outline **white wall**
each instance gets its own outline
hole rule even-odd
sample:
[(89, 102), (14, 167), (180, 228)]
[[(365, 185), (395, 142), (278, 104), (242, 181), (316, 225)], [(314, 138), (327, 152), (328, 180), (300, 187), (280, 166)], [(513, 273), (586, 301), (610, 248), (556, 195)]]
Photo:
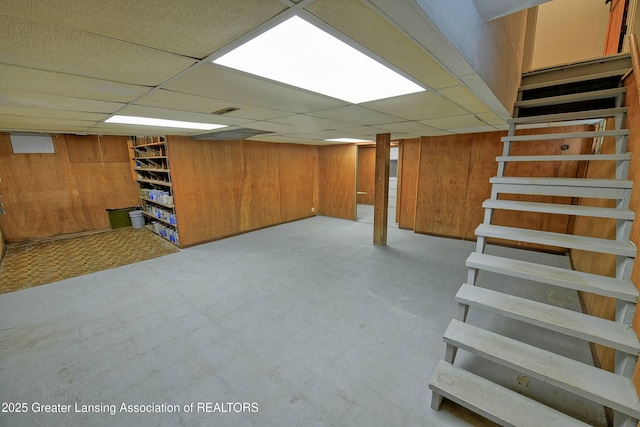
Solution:
[(603, 56), (608, 19), (609, 5), (603, 0), (554, 0), (538, 6), (538, 11), (531, 65), (532, 69), (540, 68)]

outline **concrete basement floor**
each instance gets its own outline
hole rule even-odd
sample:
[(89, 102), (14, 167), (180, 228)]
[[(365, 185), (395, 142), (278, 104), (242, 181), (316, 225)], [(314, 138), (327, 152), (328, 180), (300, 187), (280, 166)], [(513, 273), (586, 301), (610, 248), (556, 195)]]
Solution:
[[(444, 352), (442, 333), (456, 313), (455, 292), (466, 279), (465, 259), (474, 249), (474, 242), (424, 236), (389, 227), (387, 248), (372, 247), (372, 225), (320, 216), (186, 249), (171, 255), (0, 296), (0, 402), (26, 403), (27, 413), (0, 413), (0, 425), (7, 426), (131, 426), (480, 426), (493, 424), (447, 401), (439, 412), (430, 410), (429, 378)], [(179, 405), (179, 413), (130, 413), (122, 410), (122, 405)], [(470, 320), (517, 332), (517, 323), (470, 311)], [(590, 358), (587, 344), (564, 340), (567, 350), (583, 358)], [(542, 291), (540, 297), (577, 303), (576, 293), (564, 295)], [(71, 413), (33, 413), (39, 404), (58, 405), (47, 409), (71, 409)], [(461, 364), (474, 364), (472, 357), (458, 356)], [(565, 257), (533, 254), (566, 263)], [(478, 370), (492, 369), (484, 363), (477, 362)], [(88, 408), (98, 413), (74, 412)], [(503, 369), (493, 369), (500, 375), (507, 375)]]

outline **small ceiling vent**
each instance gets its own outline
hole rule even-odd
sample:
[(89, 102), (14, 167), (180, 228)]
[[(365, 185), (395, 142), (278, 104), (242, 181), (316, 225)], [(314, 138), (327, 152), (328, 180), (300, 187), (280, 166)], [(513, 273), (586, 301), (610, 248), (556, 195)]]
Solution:
[(198, 140), (243, 140), (257, 135), (273, 133), (274, 132), (245, 128), (239, 128), (230, 130), (197, 135), (191, 136), (191, 139)]
[(229, 107), (214, 111), (210, 114), (222, 115), (226, 114), (239, 110), (239, 108), (233, 107)]

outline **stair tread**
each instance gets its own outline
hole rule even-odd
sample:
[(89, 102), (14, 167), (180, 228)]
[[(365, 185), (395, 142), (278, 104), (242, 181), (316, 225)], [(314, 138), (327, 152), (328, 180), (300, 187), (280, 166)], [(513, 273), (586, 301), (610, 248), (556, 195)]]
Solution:
[(466, 260), (467, 267), (539, 282), (561, 287), (615, 298), (629, 302), (636, 303), (638, 299), (638, 289), (629, 281), (562, 268), (539, 264), (531, 262), (501, 257), (477, 252), (472, 252)]
[(436, 367), (429, 384), (429, 388), (435, 392), (501, 425), (528, 427), (548, 426), (569, 427), (583, 427), (589, 425), (529, 398), (470, 372), (454, 366), (441, 359)]
[(607, 137), (613, 137), (628, 136), (630, 130), (626, 129), (622, 129), (620, 130), (596, 131), (570, 132), (564, 133), (537, 134), (527, 135), (515, 135), (502, 137), (500, 141), (504, 142), (532, 141), (551, 140), (561, 139), (584, 138)]
[(555, 386), (636, 418), (640, 418), (640, 403), (631, 379), (606, 371), (495, 333), (453, 319), (442, 337), (446, 343), (473, 353), (499, 364), (527, 374)]
[(621, 76), (627, 73), (630, 68), (622, 68), (599, 73), (572, 76), (567, 78), (561, 78), (554, 80), (522, 85), (519, 89), (521, 92), (537, 89), (558, 86), (567, 84), (591, 81), (611, 77)]
[(574, 178), (551, 178), (529, 177), (494, 177), (489, 179), (493, 186), (493, 191), (498, 194), (502, 193), (528, 195), (536, 195), (570, 197), (599, 198), (601, 199), (622, 200), (628, 198), (632, 182), (623, 180), (578, 179)]
[(625, 153), (623, 154), (592, 154), (570, 155), (536, 155), (514, 156), (496, 156), (496, 162), (522, 162), (545, 161), (628, 161), (632, 158), (630, 153)]
[(569, 121), (583, 119), (587, 119), (604, 118), (627, 113), (628, 109), (627, 107), (603, 109), (585, 111), (580, 111), (565, 113), (548, 114), (536, 116), (522, 117), (507, 119), (506, 124), (517, 124), (550, 123), (560, 121)]
[(628, 209), (609, 208), (567, 204), (553, 203), (546, 203), (522, 201), (494, 199), (488, 199), (483, 202), (483, 208), (488, 209), (497, 209), (532, 212), (561, 214), (570, 215), (620, 219), (621, 220), (634, 220), (634, 212)]
[(515, 102), (515, 107), (522, 108), (526, 108), (553, 105), (601, 99), (613, 97), (620, 95), (626, 92), (626, 88), (622, 87), (616, 88), (608, 89), (577, 93), (573, 94), (547, 97)]
[(469, 306), (478, 306), (496, 313), (518, 320), (591, 342), (596, 343), (637, 356), (640, 352), (640, 342), (632, 328), (624, 324), (546, 304), (472, 285), (463, 284), (456, 295), (456, 301)]
[(629, 241), (622, 242), (614, 240), (543, 231), (486, 224), (480, 224), (475, 231), (476, 235), (480, 236), (539, 244), (567, 248), (611, 254), (630, 257), (635, 257), (636, 250), (634, 245)]
[(505, 176), (501, 177), (494, 177), (490, 178), (490, 183), (495, 184), (517, 184), (536, 185), (559, 186), (581, 187), (604, 188), (619, 188), (628, 189), (632, 188), (633, 182), (628, 180), (606, 179), (572, 178), (555, 178), (533, 177), (520, 177)]

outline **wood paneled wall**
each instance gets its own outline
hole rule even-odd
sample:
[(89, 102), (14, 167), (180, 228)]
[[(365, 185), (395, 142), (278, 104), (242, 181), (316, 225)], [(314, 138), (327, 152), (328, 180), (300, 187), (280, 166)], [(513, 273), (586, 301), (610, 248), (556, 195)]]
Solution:
[(396, 219), (400, 228), (413, 230), (414, 229), (420, 160), (420, 138), (405, 140), (400, 141), (399, 146), (398, 179), (398, 189), (396, 211)]
[(246, 141), (196, 141), (188, 137), (168, 136), (168, 150), (181, 246), (186, 247), (314, 215), (312, 208), (317, 209), (317, 148), (312, 146)]
[(6, 247), (4, 241), (4, 240), (1, 229), (0, 230), (0, 262), (4, 256)]
[(363, 146), (358, 146), (357, 151), (357, 192), (364, 192), (367, 194), (361, 194), (357, 195), (357, 204), (374, 205), (375, 186), (375, 157), (376, 159), (375, 147)]
[[(571, 250), (570, 255), (574, 269), (610, 277), (615, 277), (616, 271), (616, 257), (612, 255), (594, 252), (578, 250)], [(588, 236), (616, 240), (616, 221), (612, 219), (585, 217), (576, 217), (573, 232), (578, 235)], [(583, 307), (587, 313), (614, 321), (616, 306), (615, 299), (582, 292), (580, 296)], [(601, 179), (615, 179), (615, 162), (597, 161), (588, 163), (585, 176), (588, 178)], [(613, 370), (615, 362), (614, 358), (615, 354), (613, 350), (593, 343), (594, 356), (597, 364), (604, 369)], [(613, 208), (616, 204), (614, 200), (592, 199), (584, 198), (579, 201), (579, 205), (606, 207)], [(603, 154), (615, 154), (615, 138), (605, 138), (602, 150)], [(608, 126), (611, 130), (614, 126)], [(614, 124), (612, 119), (609, 123)]]
[(106, 209), (128, 207), (138, 205), (136, 185), (131, 176), (126, 137), (111, 137), (60, 135), (53, 138), (55, 154), (13, 154), (9, 134), (0, 134), (0, 189), (7, 213), (0, 217), (0, 227), (7, 243), (21, 242), (80, 232), (109, 228), (110, 224)]
[[(637, 215), (640, 210), (640, 167), (640, 100), (637, 95), (637, 89), (634, 75), (632, 74), (624, 81), (627, 91), (625, 105), (629, 108), (626, 121), (630, 132), (628, 143), (628, 151), (632, 153), (632, 158), (630, 164), (628, 179), (633, 181), (633, 188), (630, 201), (630, 209), (634, 211)], [(640, 219), (635, 219), (631, 231), (630, 238), (637, 248), (640, 248)], [(640, 263), (636, 260), (632, 272), (631, 279), (635, 286), (640, 290)], [(640, 310), (636, 309), (633, 320), (632, 326), (637, 335), (640, 337)], [(639, 395), (640, 395), (640, 362), (636, 367), (633, 377), (634, 384)]]
[(318, 151), (318, 171), (319, 213), (326, 216), (356, 220), (356, 163), (357, 157), (355, 145), (336, 145), (332, 146), (319, 146)]
[[(640, 108), (633, 74), (624, 81), (627, 91), (625, 104), (629, 109), (626, 120), (630, 133), (628, 141), (628, 151), (632, 153), (628, 178), (634, 182), (630, 204), (630, 209), (637, 213), (640, 208), (640, 191), (637, 186), (640, 182)], [(615, 256), (584, 251), (572, 250), (571, 257), (573, 265), (576, 270), (598, 274), (606, 276), (615, 277)], [(575, 227), (576, 234), (615, 239), (615, 231), (616, 225), (615, 220), (581, 217), (576, 220)], [(585, 310), (590, 314), (609, 319), (615, 319), (615, 302), (612, 298), (598, 296), (586, 293), (581, 293), (581, 297)], [(613, 162), (591, 162), (587, 169), (587, 176), (591, 178), (615, 178), (615, 170)], [(614, 353), (611, 349), (595, 344), (594, 349), (596, 361), (603, 369), (614, 370)], [(631, 231), (631, 241), (640, 248), (640, 225), (636, 218)], [(590, 199), (582, 199), (581, 204), (611, 207), (615, 206), (615, 202)], [(640, 289), (640, 267), (636, 260), (631, 277), (632, 282)], [(614, 153), (614, 140), (606, 138), (603, 147), (603, 153)], [(640, 337), (640, 321), (639, 310), (636, 311), (633, 321), (633, 328)], [(634, 383), (640, 395), (640, 363), (634, 375)]]
[[(482, 202), (490, 197), (491, 187), (489, 180), (497, 171), (496, 156), (501, 155), (503, 145), (500, 139), (506, 132), (489, 132), (483, 133), (429, 137), (421, 138), (415, 220), (415, 232), (475, 240), (475, 228), (483, 221), (484, 213)], [(568, 216), (522, 212), (498, 212), (494, 215), (494, 224), (566, 233), (570, 225)], [(511, 153), (515, 155), (544, 154), (578, 154), (591, 145), (591, 141), (576, 139), (512, 143)], [(512, 163), (507, 166), (506, 175), (521, 176), (576, 177), (580, 170), (579, 162), (539, 162), (534, 164)], [(538, 196), (502, 195), (501, 198), (542, 202), (559, 201), (558, 198)], [(584, 126), (547, 129), (526, 130), (517, 134), (561, 132), (584, 130)], [(563, 251), (563, 249), (511, 242), (501, 242), (511, 245), (537, 249)]]

